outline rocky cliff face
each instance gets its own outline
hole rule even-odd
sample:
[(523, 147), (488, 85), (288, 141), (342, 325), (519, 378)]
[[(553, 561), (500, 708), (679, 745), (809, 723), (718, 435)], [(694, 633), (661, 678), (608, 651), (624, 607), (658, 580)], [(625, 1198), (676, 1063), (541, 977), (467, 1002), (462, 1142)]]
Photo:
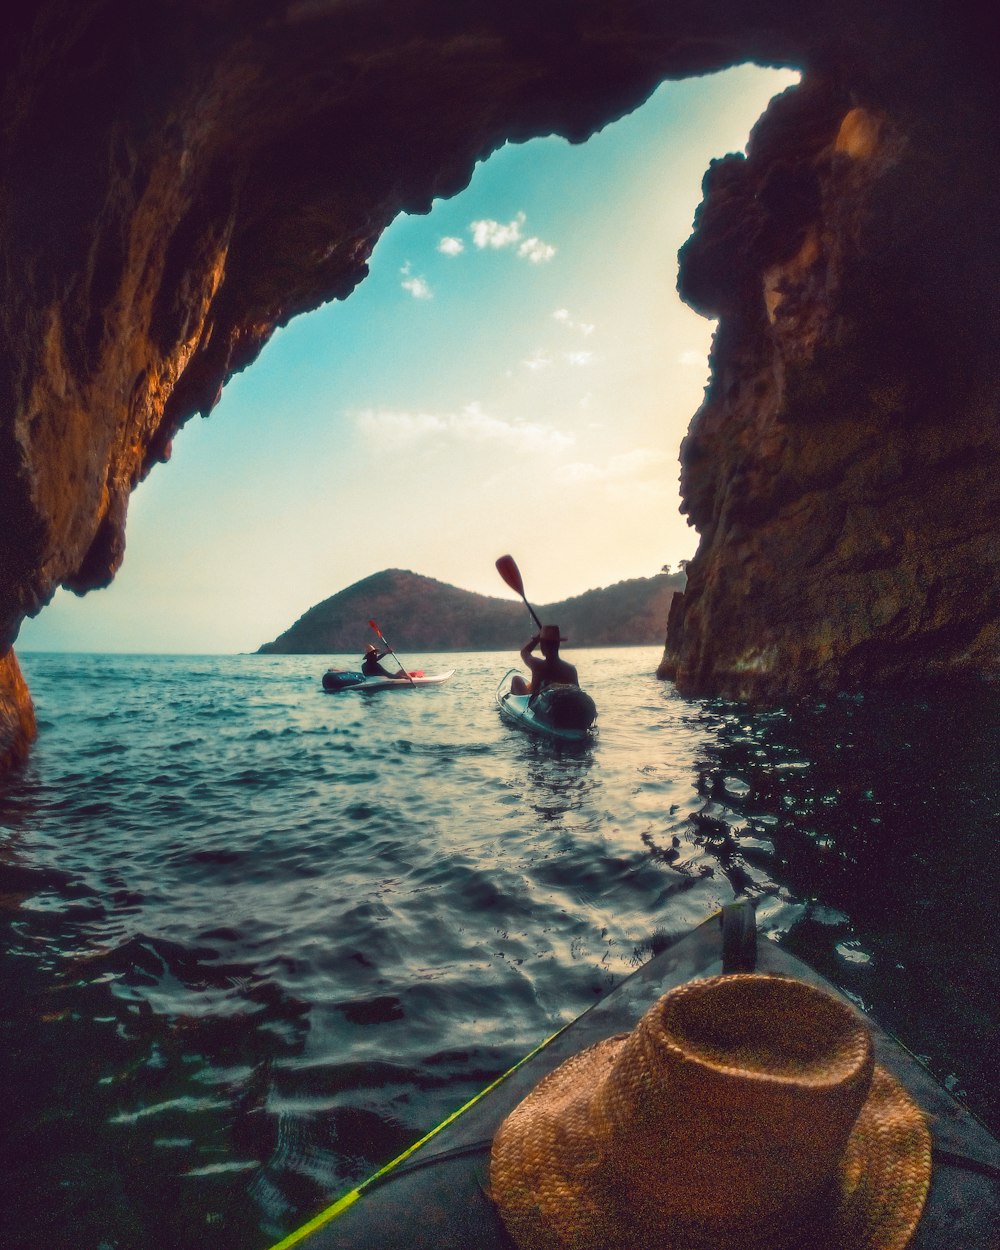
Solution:
[[(507, 140), (557, 132), (577, 142), (644, 99), (659, 82), (750, 60), (801, 67), (805, 83), (760, 125), (750, 157), (716, 164), (682, 274), (683, 295), (719, 321), (712, 389), (684, 447), (685, 505), (703, 537), (682, 609), (674, 610), (665, 667), (684, 689), (777, 689), (920, 666), (991, 668), (995, 595), (990, 552), (995, 356), (985, 322), (995, 315), (995, 75), (989, 32), (934, 4), (691, 4), (445, 0), (170, 0), (37, 0), (9, 15), (1, 50), (0, 224), (5, 291), (0, 308), (0, 655), (8, 655), (23, 617), (41, 610), (60, 584), (80, 593), (108, 584), (123, 560), (127, 499), (192, 414), (210, 412), (226, 379), (252, 362), (278, 325), (355, 287), (381, 230), (401, 211), (418, 212), (466, 185), (475, 163)], [(30, 734), (30, 703), (10, 661), (0, 677), (15, 736)]]
[(976, 63), (954, 58), (926, 32), (845, 91), (843, 80), (818, 75), (774, 103), (755, 130), (746, 159), (731, 157), (712, 165), (693, 236), (681, 254), (680, 290), (689, 303), (720, 320), (714, 346), (711, 384), (682, 448), (683, 505), (702, 537), (686, 595), (673, 604), (662, 671), (686, 691), (769, 697), (931, 677), (996, 676), (1000, 670), (1000, 550), (995, 537), (1000, 495), (997, 395), (1000, 198), (986, 151), (999, 151), (995, 91), (975, 76)]

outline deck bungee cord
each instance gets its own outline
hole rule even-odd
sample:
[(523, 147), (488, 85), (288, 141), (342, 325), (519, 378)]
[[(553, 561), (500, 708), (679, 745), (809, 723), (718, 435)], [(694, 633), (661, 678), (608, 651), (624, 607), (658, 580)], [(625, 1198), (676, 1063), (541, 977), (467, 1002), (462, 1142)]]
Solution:
[(359, 1200), (366, 1192), (383, 1181), (419, 1149), (449, 1126), (530, 1060), (541, 1052), (571, 1026), (567, 1024), (547, 1037), (537, 1046), (399, 1155), (363, 1181), (306, 1223), (273, 1245), (269, 1250), (288, 1250), (303, 1243), (309, 1236), (324, 1227)]

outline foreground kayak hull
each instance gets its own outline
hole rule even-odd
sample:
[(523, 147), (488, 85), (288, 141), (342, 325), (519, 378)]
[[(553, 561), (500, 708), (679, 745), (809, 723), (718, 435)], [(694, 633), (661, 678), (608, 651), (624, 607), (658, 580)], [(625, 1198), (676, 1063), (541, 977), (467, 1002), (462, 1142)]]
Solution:
[[(669, 989), (693, 979), (752, 969), (807, 981), (839, 996), (837, 989), (803, 963), (768, 940), (756, 942), (751, 909), (747, 904), (728, 909), (726, 930), (717, 915), (657, 955), (565, 1029), (550, 1039), (405, 1155), (278, 1244), (273, 1250), (357, 1250), (376, 1246), (383, 1250), (510, 1250), (513, 1245), (488, 1196), (489, 1145), (500, 1123), (545, 1075), (579, 1050), (613, 1035), (631, 1030), (647, 1008)], [(933, 1139), (933, 1174), (926, 1207), (907, 1250), (996, 1250), (1000, 1228), (1000, 1144), (967, 1110), (947, 1093), (915, 1058), (866, 1016), (873, 1037), (876, 1060), (899, 1079), (928, 1115)]]
[(501, 717), (508, 723), (527, 732), (548, 740), (568, 744), (581, 744), (591, 742), (596, 735), (596, 727), (592, 724), (585, 728), (557, 727), (539, 716), (528, 695), (516, 695), (511, 692), (511, 682), (518, 669), (511, 669), (502, 678), (496, 692), (496, 701)]
[(417, 687), (439, 685), (451, 678), (456, 670), (435, 674), (414, 673), (410, 675), (409, 679), (378, 676), (367, 676), (359, 671), (329, 670), (323, 676), (323, 689), (332, 692), (344, 690), (359, 690), (369, 692), (388, 689), (412, 689)]

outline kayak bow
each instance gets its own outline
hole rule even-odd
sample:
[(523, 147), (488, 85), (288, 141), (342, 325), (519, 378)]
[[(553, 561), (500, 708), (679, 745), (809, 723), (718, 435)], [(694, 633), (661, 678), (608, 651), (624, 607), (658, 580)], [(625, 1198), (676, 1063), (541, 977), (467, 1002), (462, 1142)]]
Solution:
[(549, 686), (533, 699), (528, 695), (516, 695), (511, 692), (511, 680), (519, 671), (511, 668), (501, 680), (496, 691), (496, 701), (501, 717), (508, 723), (528, 732), (557, 742), (577, 744), (590, 742), (597, 733), (596, 721), (597, 712), (593, 701), (585, 691), (573, 686)]
[[(753, 970), (804, 980), (840, 998), (846, 997), (820, 975), (772, 941), (758, 941), (751, 904), (731, 904), (659, 953), (568, 1026), (551, 1037), (398, 1158), (274, 1246), (271, 1250), (362, 1250), (376, 1245), (382, 1250), (509, 1250), (512, 1243), (486, 1191), (492, 1138), (500, 1124), (543, 1077), (586, 1046), (632, 1029), (648, 1007), (667, 991), (692, 979)], [(927, 1115), (933, 1139), (933, 1174), (925, 1209), (907, 1250), (996, 1250), (995, 1233), (1000, 1224), (1000, 1144), (909, 1052), (862, 1012), (873, 1039), (876, 1060), (903, 1084)]]

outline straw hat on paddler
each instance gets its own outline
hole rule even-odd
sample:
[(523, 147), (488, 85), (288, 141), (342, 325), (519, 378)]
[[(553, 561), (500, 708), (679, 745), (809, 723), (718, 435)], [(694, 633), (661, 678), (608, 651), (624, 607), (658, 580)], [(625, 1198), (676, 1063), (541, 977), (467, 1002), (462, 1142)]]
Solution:
[(505, 1225), (520, 1250), (900, 1250), (908, 1244), (920, 1216), (930, 1182), (930, 1138), (923, 1113), (896, 1079), (874, 1063), (871, 1036), (862, 1018), (848, 1004), (811, 985), (784, 977), (747, 973), (691, 982), (668, 992), (647, 1011), (632, 1033), (605, 1040), (571, 1058), (541, 1081), (498, 1128), (491, 1151), (490, 1190)]

